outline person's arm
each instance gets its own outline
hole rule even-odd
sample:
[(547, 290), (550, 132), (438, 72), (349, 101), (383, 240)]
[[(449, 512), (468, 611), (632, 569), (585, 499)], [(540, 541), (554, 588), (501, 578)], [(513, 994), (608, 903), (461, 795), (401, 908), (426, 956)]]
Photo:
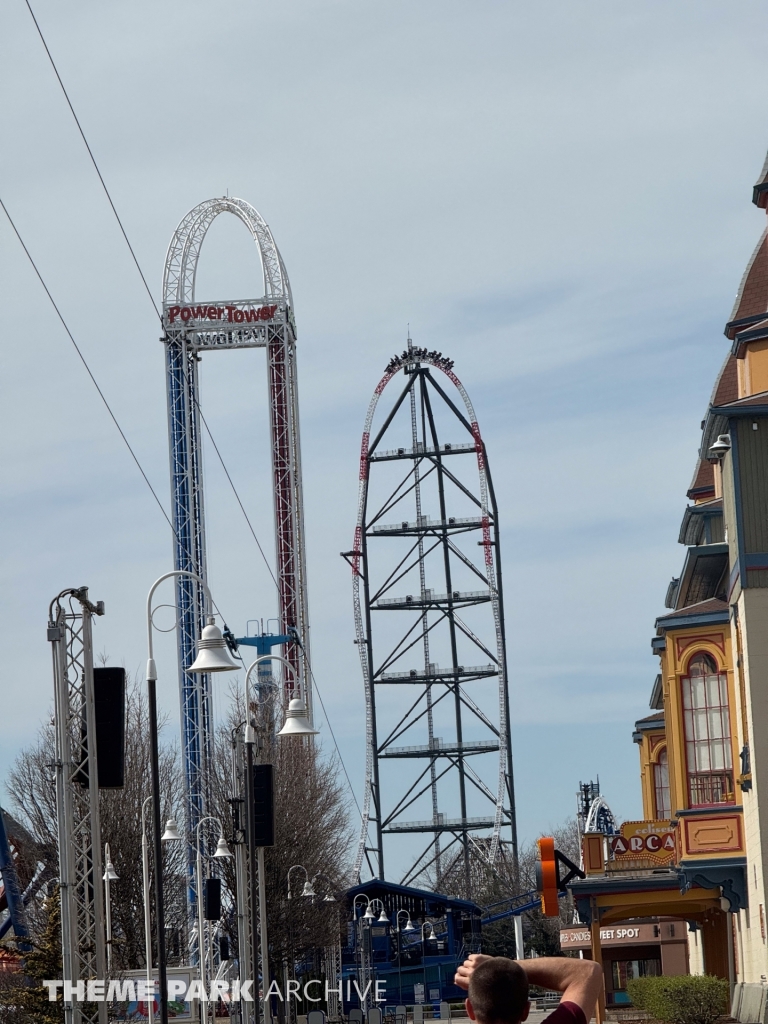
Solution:
[(596, 1002), (603, 985), (603, 972), (601, 966), (594, 961), (563, 957), (542, 957), (528, 960), (516, 961), (526, 973), (530, 985), (562, 992), (562, 1001), (574, 1003), (581, 1007), (588, 1021), (593, 1014)]
[(481, 963), (493, 958), (485, 954), (471, 954), (458, 968), (454, 978), (454, 985), (467, 991), (470, 977), (476, 967)]
[[(595, 1005), (603, 984), (602, 967), (593, 961), (562, 957), (543, 957), (526, 960), (515, 961), (526, 973), (530, 985), (562, 992), (562, 1001), (575, 1003), (583, 1010), (588, 1021), (593, 1014)], [(455, 985), (466, 990), (472, 973), (479, 964), (492, 957), (482, 954), (472, 954), (458, 969), (455, 976)]]

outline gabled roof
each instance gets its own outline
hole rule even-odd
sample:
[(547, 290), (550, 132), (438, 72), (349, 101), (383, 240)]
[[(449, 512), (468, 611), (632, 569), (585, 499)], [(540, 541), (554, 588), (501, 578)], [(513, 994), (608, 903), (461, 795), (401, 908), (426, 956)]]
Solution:
[(738, 411), (739, 408), (750, 408), (756, 406), (768, 406), (768, 391), (758, 393), (726, 403), (714, 406), (712, 407), (719, 410), (734, 411)]
[(712, 598), (669, 613), (657, 618), (655, 625), (658, 630), (684, 628), (713, 623), (727, 622), (729, 617), (729, 606), (727, 602), (716, 598)]
[(665, 728), (665, 717), (663, 710), (635, 721), (633, 739), (637, 742), (641, 742), (643, 733), (662, 730)]

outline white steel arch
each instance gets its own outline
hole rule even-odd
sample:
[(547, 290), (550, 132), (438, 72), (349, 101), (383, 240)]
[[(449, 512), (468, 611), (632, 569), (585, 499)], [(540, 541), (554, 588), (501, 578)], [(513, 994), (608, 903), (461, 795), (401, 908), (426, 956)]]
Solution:
[(265, 298), (284, 300), (292, 307), (292, 298), (289, 280), (282, 259), (269, 227), (255, 208), (245, 201), (237, 198), (221, 197), (201, 203), (183, 218), (175, 232), (167, 252), (163, 282), (163, 300), (165, 306), (193, 302), (195, 298), (196, 274), (201, 247), (208, 230), (218, 215), (227, 212), (239, 218), (248, 228), (258, 248), (262, 264)]

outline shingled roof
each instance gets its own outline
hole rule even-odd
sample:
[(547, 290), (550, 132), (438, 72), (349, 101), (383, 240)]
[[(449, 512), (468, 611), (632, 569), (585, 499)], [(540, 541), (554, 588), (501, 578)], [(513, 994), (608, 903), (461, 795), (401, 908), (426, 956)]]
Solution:
[(691, 484), (686, 495), (691, 501), (715, 498), (714, 472), (714, 466), (709, 462), (699, 459)]
[(729, 322), (726, 326), (726, 335), (733, 341), (740, 327), (744, 327), (763, 319), (768, 315), (768, 228), (763, 233), (743, 275), (737, 294), (736, 301)]
[(707, 616), (715, 614), (725, 615), (726, 621), (729, 613), (729, 606), (727, 602), (716, 598), (712, 598), (666, 614), (657, 618), (655, 625), (657, 630), (667, 628), (678, 628), (685, 625), (685, 619), (694, 620), (694, 624), (703, 616)]

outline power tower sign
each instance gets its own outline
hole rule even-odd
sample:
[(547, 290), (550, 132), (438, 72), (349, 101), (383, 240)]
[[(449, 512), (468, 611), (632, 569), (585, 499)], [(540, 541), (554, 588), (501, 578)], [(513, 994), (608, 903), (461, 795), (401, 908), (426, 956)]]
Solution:
[(241, 300), (231, 302), (165, 306), (163, 320), (166, 332), (183, 328), (186, 332), (190, 346), (199, 350), (211, 349), (267, 347), (268, 339), (267, 324), (290, 322), (294, 326), (290, 316), (290, 309), (284, 305), (267, 304), (260, 300)]

